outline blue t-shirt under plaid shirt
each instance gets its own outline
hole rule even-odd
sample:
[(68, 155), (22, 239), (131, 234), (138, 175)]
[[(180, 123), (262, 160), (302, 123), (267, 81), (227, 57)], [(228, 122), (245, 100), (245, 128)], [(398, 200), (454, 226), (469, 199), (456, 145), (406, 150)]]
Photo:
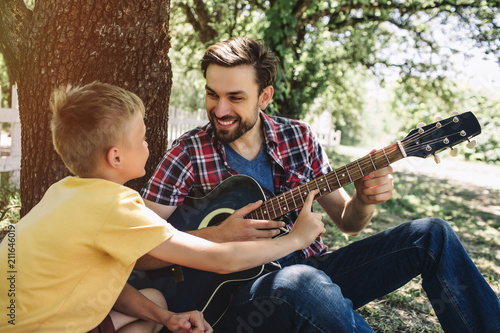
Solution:
[[(202, 127), (198, 127), (187, 132), (175, 140), (171, 148), (164, 157), (151, 178), (141, 191), (141, 195), (146, 199), (161, 204), (173, 206), (181, 205), (187, 195), (194, 197), (201, 197), (206, 195), (224, 180), (239, 173), (228, 165), (224, 145), (215, 138), (214, 131), (210, 123)], [(274, 192), (280, 194), (332, 171), (324, 151), (308, 125), (300, 121), (278, 117), (272, 117), (260, 112), (263, 122), (266, 150), (271, 160), (271, 167), (274, 180)], [(305, 257), (325, 252), (328, 248), (323, 243), (320, 236), (316, 241), (303, 251)], [(286, 219), (292, 222), (286, 227), (291, 229), (293, 222), (297, 219), (299, 209), (286, 214)]]

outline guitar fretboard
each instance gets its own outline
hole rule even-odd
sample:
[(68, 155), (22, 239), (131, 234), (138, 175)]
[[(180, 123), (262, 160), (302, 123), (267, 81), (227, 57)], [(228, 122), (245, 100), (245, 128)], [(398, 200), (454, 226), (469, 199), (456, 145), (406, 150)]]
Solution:
[(299, 186), (286, 192), (267, 200), (257, 209), (248, 214), (247, 218), (255, 219), (274, 220), (287, 213), (303, 206), (306, 199), (309, 193), (314, 190), (320, 191), (315, 198), (321, 197), (364, 177), (375, 170), (385, 167), (405, 157), (404, 151), (400, 143), (396, 143), (376, 151), (348, 164), (334, 170), (320, 177)]

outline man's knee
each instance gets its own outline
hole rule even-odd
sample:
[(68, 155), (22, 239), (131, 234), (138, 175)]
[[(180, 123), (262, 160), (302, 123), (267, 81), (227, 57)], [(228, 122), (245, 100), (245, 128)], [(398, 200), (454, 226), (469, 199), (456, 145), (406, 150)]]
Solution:
[(296, 298), (313, 299), (317, 300), (324, 297), (330, 301), (343, 300), (344, 298), (339, 287), (331, 281), (330, 277), (324, 272), (309, 265), (295, 264), (281, 269), (277, 275), (276, 283), (273, 293), (273, 298), (288, 300), (291, 298)]

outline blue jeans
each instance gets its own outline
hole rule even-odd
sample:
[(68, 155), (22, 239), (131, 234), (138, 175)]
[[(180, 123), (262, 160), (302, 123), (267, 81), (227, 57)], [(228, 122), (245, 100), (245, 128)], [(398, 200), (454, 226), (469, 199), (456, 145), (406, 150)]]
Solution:
[(415, 277), (421, 274), (423, 287), (445, 332), (500, 332), (500, 300), (479, 272), (450, 226), (444, 221), (437, 219), (423, 219), (405, 223), (349, 245), (336, 251), (306, 259), (297, 254), (282, 262), (283, 269), (265, 275), (243, 287), (236, 294), (221, 326), (216, 327), (215, 332), (247, 333), (280, 332), (374, 332), (355, 310), (367, 303), (399, 288)]

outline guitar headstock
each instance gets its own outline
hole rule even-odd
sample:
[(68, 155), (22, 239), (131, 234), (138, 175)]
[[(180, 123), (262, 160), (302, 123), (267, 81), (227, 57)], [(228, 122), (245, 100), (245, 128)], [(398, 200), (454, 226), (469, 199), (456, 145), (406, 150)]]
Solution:
[(455, 115), (445, 119), (440, 120), (434, 123), (420, 127), (411, 131), (401, 142), (407, 156), (411, 156), (424, 158), (437, 153), (447, 148), (450, 148), (462, 142), (467, 141), (481, 133), (481, 127), (477, 119), (471, 111)]

